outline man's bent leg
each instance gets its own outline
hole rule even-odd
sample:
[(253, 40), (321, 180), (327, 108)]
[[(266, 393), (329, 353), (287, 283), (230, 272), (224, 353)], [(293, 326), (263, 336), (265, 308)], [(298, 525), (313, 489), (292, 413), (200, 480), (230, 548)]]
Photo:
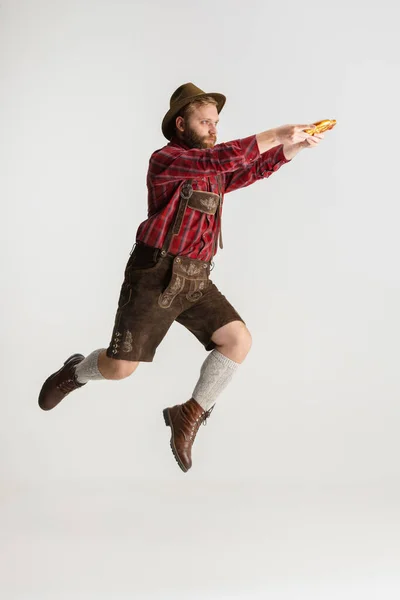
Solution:
[(103, 378), (111, 380), (118, 380), (123, 379), (131, 375), (137, 368), (139, 364), (139, 361), (131, 361), (111, 358), (107, 356), (106, 349), (102, 349), (102, 350), (98, 357), (97, 367), (100, 374)]
[(251, 336), (245, 324), (241, 321), (234, 321), (220, 328), (212, 335), (211, 339), (216, 347), (205, 360), (201, 368), (200, 377), (193, 392), (192, 396), (205, 411), (210, 411), (214, 405), (218, 397), (230, 382), (239, 365), (243, 362), (249, 351), (251, 346)]
[(132, 374), (136, 369), (139, 363), (137, 362), (112, 359), (107, 357), (105, 349), (100, 349), (93, 352), (85, 358), (82, 354), (77, 354), (73, 355), (67, 359), (62, 367), (48, 378), (43, 385), (39, 395), (39, 406), (44, 410), (51, 410), (61, 402), (68, 394), (84, 385), (90, 380), (113, 379), (122, 379)]
[(196, 336), (208, 350), (213, 350), (204, 362), (201, 368), (200, 376), (191, 399), (187, 402), (164, 410), (164, 418), (167, 425), (171, 427), (171, 437), (170, 444), (174, 455), (181, 469), (186, 472), (192, 465), (191, 452), (195, 437), (201, 423), (205, 423), (219, 394), (223, 391), (232, 378), (239, 365), (245, 358), (251, 346), (251, 336), (240, 316), (213, 283), (202, 298), (178, 317), (177, 321), (183, 325)]
[(163, 410), (166, 425), (171, 427), (171, 436), (170, 445), (177, 462), (181, 469), (185, 472), (192, 467), (191, 451), (194, 440), (201, 423), (206, 422), (218, 397), (231, 380), (240, 363), (244, 361), (251, 347), (251, 335), (242, 321), (235, 321), (225, 325), (214, 332), (211, 338), (216, 347), (205, 360), (201, 368), (200, 377), (193, 392), (192, 397), (188, 402)]
[(187, 472), (192, 466), (191, 452), (193, 443), (201, 423), (206, 422), (218, 397), (231, 380), (239, 365), (246, 357), (251, 345), (251, 335), (242, 321), (234, 321), (216, 330), (211, 338), (216, 347), (205, 360), (200, 371), (200, 377), (196, 385), (190, 400), (182, 405), (176, 405), (163, 411), (165, 423), (171, 427), (171, 438), (170, 443), (172, 451), (178, 464), (183, 471)]

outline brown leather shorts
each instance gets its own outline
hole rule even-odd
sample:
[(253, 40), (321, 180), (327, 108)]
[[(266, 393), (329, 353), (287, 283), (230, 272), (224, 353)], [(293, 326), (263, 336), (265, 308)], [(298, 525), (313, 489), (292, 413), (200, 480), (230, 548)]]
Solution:
[(157, 249), (141, 244), (137, 244), (127, 263), (124, 280), (122, 284), (111, 342), (107, 350), (107, 357), (132, 361), (151, 362), (158, 346), (174, 321), (184, 325), (208, 350), (212, 350), (216, 345), (210, 340), (214, 332), (221, 327), (233, 321), (242, 321), (240, 316), (209, 278), (210, 267), (209, 263), (168, 255), (163, 257)]

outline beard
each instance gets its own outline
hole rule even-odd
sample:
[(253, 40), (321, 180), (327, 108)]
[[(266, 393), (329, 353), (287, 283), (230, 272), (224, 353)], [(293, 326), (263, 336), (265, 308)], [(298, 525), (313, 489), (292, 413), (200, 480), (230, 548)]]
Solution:
[(193, 148), (204, 149), (211, 148), (215, 145), (216, 141), (216, 136), (201, 136), (198, 134), (191, 128), (187, 125), (184, 131), (181, 135), (183, 140), (189, 148)]

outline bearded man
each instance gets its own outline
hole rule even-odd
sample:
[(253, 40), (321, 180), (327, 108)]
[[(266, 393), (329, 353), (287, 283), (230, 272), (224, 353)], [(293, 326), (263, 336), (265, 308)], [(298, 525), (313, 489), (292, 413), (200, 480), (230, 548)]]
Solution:
[(39, 406), (44, 410), (51, 410), (70, 393), (92, 380), (110, 379), (119, 380), (130, 376), (141, 362), (152, 362), (159, 345), (174, 321), (186, 327), (200, 342), (209, 353), (200, 370), (200, 376), (188, 401), (163, 410), (164, 421), (171, 429), (170, 445), (179, 466), (185, 473), (192, 465), (192, 446), (200, 425), (208, 418), (218, 396), (226, 387), (250, 350), (251, 336), (242, 318), (210, 279), (210, 268), (218, 247), (222, 247), (221, 223), (224, 194), (242, 188), (271, 175), (303, 149), (317, 146), (324, 135), (306, 133), (312, 124), (287, 125), (225, 143), (216, 144), (219, 115), (226, 101), (225, 95), (217, 93), (207, 93), (190, 82), (178, 88), (171, 96), (169, 109), (162, 122), (162, 131), (169, 143), (151, 155), (147, 177), (148, 197), (148, 217), (138, 228), (135, 246), (130, 255), (125, 270), (110, 345), (106, 348), (97, 349), (86, 357), (80, 354), (71, 355), (59, 370), (47, 378), (40, 391)]

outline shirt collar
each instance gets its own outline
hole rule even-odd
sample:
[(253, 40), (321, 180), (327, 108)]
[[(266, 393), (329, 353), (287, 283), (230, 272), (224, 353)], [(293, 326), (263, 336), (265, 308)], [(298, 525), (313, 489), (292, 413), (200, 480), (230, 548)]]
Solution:
[(184, 142), (175, 135), (175, 136), (172, 137), (170, 142), (169, 143), (170, 146), (181, 147), (188, 150), (191, 148)]

